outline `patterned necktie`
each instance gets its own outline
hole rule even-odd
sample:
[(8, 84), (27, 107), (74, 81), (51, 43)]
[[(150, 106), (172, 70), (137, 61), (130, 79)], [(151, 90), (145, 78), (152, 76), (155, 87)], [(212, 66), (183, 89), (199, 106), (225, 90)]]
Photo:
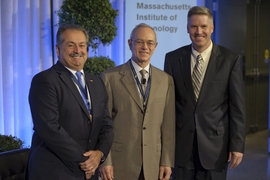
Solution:
[(146, 84), (146, 75), (147, 71), (145, 69), (141, 69), (143, 70), (140, 70), (141, 76), (142, 74), (141, 82), (144, 94), (145, 94)]
[(201, 85), (202, 76), (203, 64), (203, 59), (201, 55), (199, 53), (198, 57), (197, 55), (196, 64), (193, 71), (192, 78), (192, 82), (194, 90), (196, 100), (196, 102), (199, 96)]

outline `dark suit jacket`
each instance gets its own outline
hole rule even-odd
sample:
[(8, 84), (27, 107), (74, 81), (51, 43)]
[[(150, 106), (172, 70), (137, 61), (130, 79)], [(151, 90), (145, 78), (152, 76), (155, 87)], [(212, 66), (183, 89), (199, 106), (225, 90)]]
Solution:
[(224, 167), (227, 161), (229, 151), (243, 152), (245, 140), (245, 97), (242, 67), (242, 64), (240, 56), (223, 47), (213, 44), (213, 48), (202, 86), (200, 95), (196, 104), (192, 83), (190, 61), (192, 52), (191, 45), (180, 48), (166, 54), (165, 59), (165, 71), (173, 76), (175, 85), (176, 107), (176, 166), (186, 166), (192, 154), (194, 135), (195, 129), (197, 133), (198, 151), (202, 166), (206, 169), (214, 169)]
[[(113, 127), (107, 106), (108, 98), (106, 90), (102, 80), (98, 77), (85, 72), (85, 78), (91, 98), (92, 111), (93, 117), (93, 121), (91, 124), (86, 107), (78, 90), (71, 78), (66, 68), (59, 62), (49, 69), (38, 74), (33, 78), (29, 95), (29, 101), (33, 120), (34, 128), (30, 156), (27, 169), (27, 179), (39, 180), (44, 179), (63, 180), (84, 179), (84, 172), (80, 170), (79, 163), (88, 159), (82, 154), (90, 150), (100, 150), (107, 156), (113, 140)], [(98, 172), (90, 179), (98, 180)]]

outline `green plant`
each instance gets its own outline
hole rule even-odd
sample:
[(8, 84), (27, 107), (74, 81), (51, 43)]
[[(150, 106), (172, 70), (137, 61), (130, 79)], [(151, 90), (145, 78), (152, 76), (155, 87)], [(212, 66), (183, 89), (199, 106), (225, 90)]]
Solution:
[(111, 61), (110, 58), (103, 56), (98, 56), (100, 57), (95, 56), (93, 57), (88, 58), (84, 66), (84, 70), (86, 70), (88, 72), (98, 76), (100, 75), (100, 73), (107, 69), (115, 66), (115, 65), (114, 61)]
[(24, 142), (20, 139), (15, 136), (9, 135), (10, 136), (6, 135), (0, 135), (0, 152), (3, 152), (11, 150), (23, 148), (23, 146)]
[(89, 45), (94, 51), (98, 47), (101, 42), (104, 46), (110, 44), (116, 35), (117, 28), (115, 24), (115, 19), (118, 14), (118, 11), (113, 9), (111, 3), (107, 0), (82, 0), (78, 1), (72, 0), (65, 0), (57, 13), (59, 17), (58, 25), (67, 24), (77, 24), (81, 26), (87, 30), (89, 35)]

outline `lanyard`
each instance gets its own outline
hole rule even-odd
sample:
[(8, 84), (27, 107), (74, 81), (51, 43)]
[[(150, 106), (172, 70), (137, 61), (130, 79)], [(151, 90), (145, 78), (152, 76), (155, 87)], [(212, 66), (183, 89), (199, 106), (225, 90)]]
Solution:
[[(145, 95), (142, 88), (142, 86), (139, 80), (136, 72), (132, 64), (131, 59), (130, 61), (130, 65), (135, 79), (140, 92), (143, 98), (144, 102), (145, 103), (148, 97), (150, 88), (151, 80), (150, 75), (149, 76), (146, 89), (145, 91)], [(150, 72), (148, 73), (150, 74)]]
[(77, 85), (78, 86), (83, 97), (83, 99), (87, 108), (88, 111), (91, 115), (91, 109), (90, 104), (88, 100), (88, 96), (86, 84), (84, 88), (83, 87), (76, 77), (68, 70), (69, 73), (71, 78), (72, 78), (72, 79)]
[(73, 81), (77, 84), (79, 88), (82, 93), (82, 94), (86, 100), (87, 98), (88, 100), (88, 95), (86, 85), (85, 85), (84, 89), (83, 87), (76, 77), (71, 73), (70, 74), (70, 75)]

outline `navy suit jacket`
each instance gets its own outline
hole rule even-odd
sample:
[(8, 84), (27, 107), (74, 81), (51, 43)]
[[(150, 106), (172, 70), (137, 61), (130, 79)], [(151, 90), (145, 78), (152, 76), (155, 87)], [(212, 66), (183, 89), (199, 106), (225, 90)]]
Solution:
[(165, 59), (165, 71), (169, 74), (173, 76), (175, 85), (176, 107), (176, 166), (186, 166), (190, 159), (193, 147), (194, 134), (196, 129), (198, 145), (198, 152), (202, 166), (206, 169), (212, 169), (223, 168), (227, 162), (229, 151), (244, 152), (245, 136), (245, 96), (243, 76), (242, 63), (240, 56), (221, 46), (213, 44), (213, 47), (199, 97), (197, 103), (196, 102), (192, 84), (191, 71), (191, 67), (190, 63), (192, 50), (190, 45), (180, 48), (166, 54)]
[[(107, 156), (113, 140), (113, 125), (109, 113), (107, 104), (108, 98), (106, 90), (102, 80), (98, 77), (85, 72), (85, 81), (89, 90), (91, 101), (93, 120), (91, 124), (89, 114), (81, 96), (68, 71), (59, 61), (49, 69), (38, 74), (33, 78), (29, 95), (29, 101), (33, 120), (34, 132), (32, 139), (31, 151), (27, 168), (27, 179), (32, 180), (52, 179), (55, 180), (61, 179), (70, 180), (86, 179), (84, 173), (79, 166), (79, 162), (83, 162), (88, 158), (83, 156), (83, 153), (90, 150), (99, 150)], [(98, 172), (96, 172), (94, 177), (90, 180), (98, 180)]]

